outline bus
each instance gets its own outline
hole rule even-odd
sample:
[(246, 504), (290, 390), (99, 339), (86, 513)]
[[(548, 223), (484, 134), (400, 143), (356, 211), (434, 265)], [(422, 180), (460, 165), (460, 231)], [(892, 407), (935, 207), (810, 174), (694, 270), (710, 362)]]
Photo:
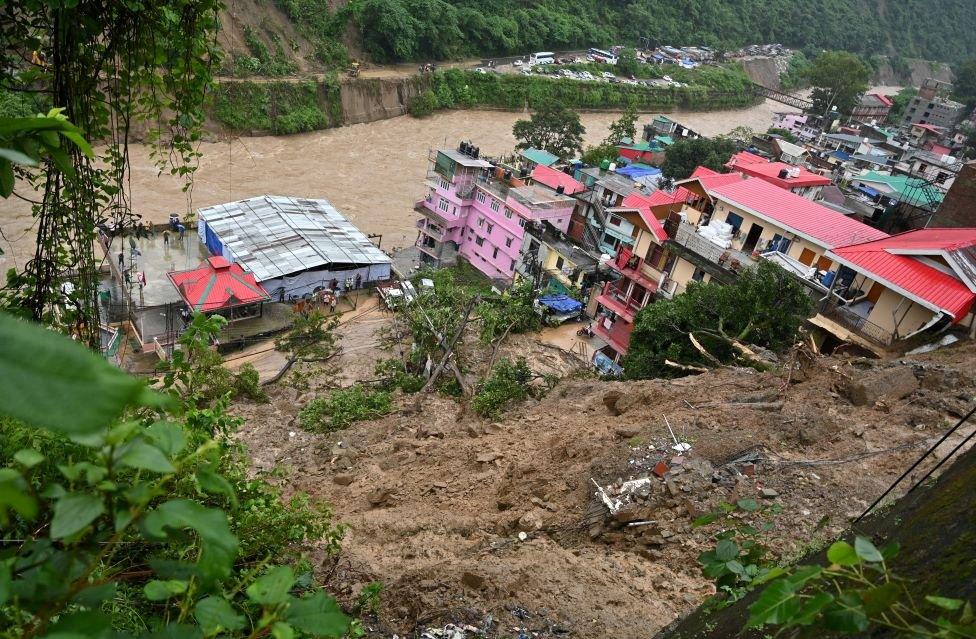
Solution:
[(539, 52), (531, 54), (529, 62), (530, 65), (543, 64), (552, 64), (555, 60), (553, 52)]
[(590, 48), (587, 53), (587, 58), (597, 62), (609, 64), (616, 64), (617, 60), (617, 56), (608, 51), (595, 48)]

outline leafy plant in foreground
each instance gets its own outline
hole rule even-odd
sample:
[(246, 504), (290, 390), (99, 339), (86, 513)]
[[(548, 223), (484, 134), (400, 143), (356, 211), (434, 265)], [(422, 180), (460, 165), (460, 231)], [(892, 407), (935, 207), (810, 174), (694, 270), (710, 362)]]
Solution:
[(873, 626), (889, 628), (904, 637), (953, 639), (976, 637), (976, 617), (971, 603), (962, 600), (932, 595), (924, 596), (925, 604), (914, 599), (906, 581), (893, 574), (887, 564), (899, 551), (897, 543), (879, 549), (868, 539), (857, 536), (853, 544), (843, 541), (835, 542), (827, 551), (828, 566), (797, 566), (787, 569), (777, 569), (778, 578), (768, 584), (758, 599), (749, 607), (748, 627), (771, 625), (784, 629), (805, 630), (812, 636), (822, 636), (824, 630), (843, 635), (861, 634)]
[[(0, 554), (0, 625), (7, 636), (40, 637), (111, 637), (118, 624), (105, 605), (134, 584), (141, 584), (142, 607), (137, 635), (185, 637), (306, 636), (342, 637), (351, 624), (330, 596), (318, 589), (299, 597), (291, 594), (298, 581), (291, 566), (268, 567), (267, 559), (238, 574), (234, 567), (242, 546), (223, 510), (209, 504), (215, 499), (237, 500), (232, 485), (218, 471), (220, 444), (166, 418), (180, 408), (172, 397), (153, 393), (140, 381), (128, 376), (68, 339), (0, 313), (0, 415), (64, 436), (77, 447), (72, 457), (57, 465), (58, 472), (37, 473), (47, 461), (45, 453), (29, 447), (16, 452), (11, 463), (0, 470), (0, 526), (10, 541)], [(198, 487), (194, 497), (173, 493), (188, 480)]]

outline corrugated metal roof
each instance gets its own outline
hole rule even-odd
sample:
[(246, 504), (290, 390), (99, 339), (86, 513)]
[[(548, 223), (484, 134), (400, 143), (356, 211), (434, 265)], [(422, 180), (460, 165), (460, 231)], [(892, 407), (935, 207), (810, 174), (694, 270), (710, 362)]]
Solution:
[(527, 159), (538, 164), (546, 166), (550, 166), (554, 164), (560, 159), (555, 155), (546, 151), (530, 147), (521, 151), (521, 155)]
[(270, 196), (259, 197), (203, 208), (198, 211), (199, 216), (231, 252), (235, 260), (256, 277), (259, 282), (331, 265), (348, 265), (388, 264), (393, 261), (341, 214), (327, 200)]
[(179, 291), (185, 302), (195, 310), (205, 312), (216, 310), (227, 307), (269, 300), (270, 296), (257, 282), (253, 274), (244, 272), (239, 264), (230, 264), (224, 257), (215, 256), (203, 261), (196, 269), (166, 274)]
[[(855, 245), (836, 248), (830, 254), (849, 266), (888, 286), (915, 298), (931, 308), (948, 312), (958, 321), (967, 315), (976, 296), (963, 282), (940, 270), (923, 262), (918, 256), (894, 254), (889, 251), (910, 244), (917, 249), (920, 245), (909, 238), (913, 233), (906, 234)], [(935, 229), (939, 231), (946, 231), (949, 229)]]
[(708, 194), (744, 208), (769, 221), (827, 248), (842, 246), (889, 237), (886, 233), (849, 218), (842, 214), (760, 179), (754, 178), (708, 188)]
[(539, 164), (533, 170), (531, 175), (534, 180), (539, 183), (549, 187), (555, 189), (559, 186), (563, 186), (567, 195), (572, 195), (586, 190), (585, 186), (571, 176), (561, 171)]

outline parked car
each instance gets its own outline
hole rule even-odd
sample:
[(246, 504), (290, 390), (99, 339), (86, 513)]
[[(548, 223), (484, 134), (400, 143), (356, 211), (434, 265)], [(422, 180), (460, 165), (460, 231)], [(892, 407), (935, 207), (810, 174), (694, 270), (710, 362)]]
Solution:
[(522, 66), (523, 65), (523, 61), (521, 59), (517, 59), (512, 62), (513, 66), (518, 67)]
[(608, 79), (615, 78), (614, 74), (609, 72), (603, 72), (601, 76)]

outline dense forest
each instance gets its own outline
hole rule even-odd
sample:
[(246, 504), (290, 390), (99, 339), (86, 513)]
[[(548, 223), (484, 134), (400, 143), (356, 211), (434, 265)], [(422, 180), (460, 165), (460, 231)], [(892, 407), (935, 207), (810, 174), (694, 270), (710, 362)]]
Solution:
[[(745, 44), (778, 42), (797, 49), (843, 49), (867, 55), (880, 53), (954, 62), (976, 55), (976, 11), (970, 0), (739, 0), (453, 0), (353, 0), (343, 10), (353, 16), (361, 31), (364, 49), (378, 61), (442, 59), (481, 55), (522, 54), (539, 49), (562, 50), (619, 43), (639, 44), (643, 37), (659, 44), (684, 45), (702, 44), (722, 49), (735, 49)], [(317, 0), (288, 0), (312, 4)]]

